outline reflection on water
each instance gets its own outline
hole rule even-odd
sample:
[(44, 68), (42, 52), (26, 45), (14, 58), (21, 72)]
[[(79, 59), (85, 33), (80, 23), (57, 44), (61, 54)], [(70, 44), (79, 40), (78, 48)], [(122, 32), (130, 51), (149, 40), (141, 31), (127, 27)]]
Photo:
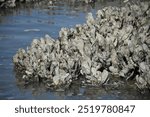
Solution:
[[(133, 89), (132, 85), (130, 84), (125, 84), (119, 87), (104, 87), (98, 86), (100, 87), (86, 86), (81, 86), (78, 81), (73, 84), (67, 89), (58, 89), (54, 91), (55, 90), (50, 90), (46, 88), (43, 84), (39, 84), (25, 85), (27, 86), (20, 84), (20, 82), (19, 81), (18, 86), (21, 92), (22, 92), (24, 96), (25, 94), (30, 92), (32, 96), (33, 99), (68, 99), (68, 100), (72, 99), (76, 100), (77, 98), (78, 100), (85, 99), (89, 100), (90, 99), (107, 99), (111, 100), (116, 99), (150, 99), (150, 97), (148, 93), (143, 94), (141, 95), (137, 90)], [(30, 98), (32, 97), (27, 97)]]
[(65, 90), (59, 89), (55, 91), (46, 89), (42, 84), (23, 85), (21, 82), (16, 82), (15, 74), (13, 70), (12, 57), (16, 52), (20, 48), (25, 48), (31, 44), (33, 38), (38, 38), (42, 37), (46, 34), (48, 34), (55, 38), (58, 38), (58, 33), (61, 27), (72, 27), (78, 24), (83, 24), (85, 21), (85, 17), (88, 12), (91, 12), (95, 14), (97, 10), (109, 5), (116, 6), (122, 6), (123, 4), (122, 0), (99, 0), (102, 2), (97, 2), (93, 4), (84, 4), (80, 2), (75, 2), (75, 0), (66, 0), (56, 1), (51, 5), (47, 5), (47, 0), (43, 0), (32, 4), (28, 4), (24, 5), (19, 3), (17, 8), (4, 10), (4, 9), (0, 10), (0, 99), (150, 99), (150, 95), (142, 95), (131, 87), (115, 88), (112, 90), (102, 87), (81, 86), (80, 84), (76, 83), (72, 85), (69, 89)]

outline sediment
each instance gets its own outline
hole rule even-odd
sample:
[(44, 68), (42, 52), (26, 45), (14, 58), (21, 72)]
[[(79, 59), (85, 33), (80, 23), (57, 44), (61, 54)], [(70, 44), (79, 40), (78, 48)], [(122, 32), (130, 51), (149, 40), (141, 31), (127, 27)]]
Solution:
[(88, 13), (87, 20), (85, 24), (78, 24), (73, 28), (62, 28), (59, 34), (58, 39), (54, 39), (48, 35), (40, 39), (34, 39), (30, 47), (27, 47), (27, 49), (19, 49), (16, 54), (13, 58), (13, 62), (15, 66), (16, 72), (22, 72), (21, 79), (26, 82), (43, 82), (49, 87), (69, 86), (75, 80), (79, 79), (83, 79), (85, 83), (93, 85), (106, 85), (113, 81), (115, 76), (118, 80), (123, 79), (128, 82), (133, 81), (135, 85), (140, 89), (150, 89), (150, 23), (150, 2), (141, 2), (132, 4), (128, 2), (125, 7), (117, 8), (119, 7), (106, 7), (101, 10), (98, 10), (94, 19), (92, 13)]

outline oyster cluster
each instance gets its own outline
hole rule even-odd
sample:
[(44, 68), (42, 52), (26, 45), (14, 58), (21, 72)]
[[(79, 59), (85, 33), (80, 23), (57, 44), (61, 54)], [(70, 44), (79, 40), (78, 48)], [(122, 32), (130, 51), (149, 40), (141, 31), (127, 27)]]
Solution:
[(19, 49), (15, 56), (14, 54), (13, 61), (16, 69), (23, 72), (21, 79), (27, 82), (45, 82), (49, 87), (53, 86), (55, 87), (63, 85), (69, 85), (75, 80), (80, 78), (85, 80), (84, 84), (85, 83), (89, 83), (93, 85), (101, 85), (106, 84), (110, 81), (113, 81), (113, 77), (122, 78), (128, 80), (133, 80), (137, 86), (141, 89), (149, 88), (150, 82), (150, 17), (150, 2), (142, 2), (137, 4), (133, 4), (127, 3), (125, 7), (117, 8), (119, 7), (106, 7), (102, 10), (98, 10), (94, 19), (92, 13), (88, 13), (87, 20), (85, 24), (78, 24), (73, 28), (62, 28), (59, 34), (59, 39), (54, 39), (48, 35), (40, 39), (34, 39), (30, 46), (25, 49)]
[[(33, 2), (37, 1), (42, 2), (39, 0), (0, 0), (0, 8), (12, 8), (16, 6), (16, 2)], [(83, 2), (87, 4), (96, 2), (96, 0), (69, 0), (72, 2)], [(45, 0), (47, 3), (47, 5), (54, 5), (52, 4), (58, 0)]]
[(39, 1), (37, 0), (0, 0), (0, 8), (11, 8), (16, 6), (16, 2), (28, 2)]

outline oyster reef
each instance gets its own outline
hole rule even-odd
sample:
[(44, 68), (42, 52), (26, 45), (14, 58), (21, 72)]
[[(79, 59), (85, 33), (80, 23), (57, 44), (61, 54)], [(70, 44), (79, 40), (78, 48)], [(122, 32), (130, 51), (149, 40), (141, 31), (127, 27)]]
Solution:
[(34, 39), (30, 46), (26, 49), (19, 49), (13, 58), (13, 62), (15, 66), (16, 71), (21, 74), (21, 79), (26, 83), (39, 82), (43, 82), (47, 87), (52, 88), (56, 88), (64, 86), (67, 87), (71, 85), (74, 81), (79, 80), (83, 85), (87, 84), (95, 86), (102, 85), (109, 85), (113, 84), (114, 79), (119, 81), (123, 79), (124, 81), (131, 82), (140, 89), (150, 89), (150, 24), (150, 1), (146, 2), (133, 3), (127, 2), (125, 6), (120, 8), (116, 7), (106, 7), (102, 9), (97, 11), (95, 18), (92, 13), (88, 13), (86, 23), (82, 24), (78, 24), (73, 28), (67, 28), (63, 27), (59, 33), (59, 37), (55, 39), (48, 35), (40, 39)]

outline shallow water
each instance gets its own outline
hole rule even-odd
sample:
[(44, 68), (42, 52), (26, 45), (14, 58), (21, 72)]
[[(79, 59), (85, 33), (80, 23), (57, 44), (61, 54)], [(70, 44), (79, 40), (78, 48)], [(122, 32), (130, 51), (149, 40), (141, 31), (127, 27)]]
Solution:
[(0, 10), (0, 99), (150, 99), (150, 94), (145, 94), (141, 95), (138, 91), (129, 87), (125, 87), (120, 89), (115, 88), (112, 90), (100, 87), (82, 86), (77, 83), (73, 85), (70, 89), (64, 91), (60, 90), (54, 91), (48, 90), (41, 84), (34, 84), (29, 86), (25, 86), (17, 82), (15, 77), (15, 73), (13, 69), (12, 57), (16, 52), (19, 48), (25, 48), (30, 45), (34, 37), (38, 39), (42, 37), (46, 34), (48, 34), (53, 37), (57, 39), (59, 31), (62, 27), (73, 27), (77, 24), (81, 24), (85, 23), (86, 19), (85, 18), (87, 13), (90, 12), (95, 13), (97, 10), (109, 5), (114, 6), (121, 6), (124, 4), (118, 0), (110, 0), (102, 2), (98, 2), (94, 4), (87, 5), (79, 3), (74, 3), (67, 0), (63, 0), (61, 1), (55, 2), (53, 6), (48, 6), (46, 2), (42, 2), (31, 4), (18, 5), (16, 9)]

